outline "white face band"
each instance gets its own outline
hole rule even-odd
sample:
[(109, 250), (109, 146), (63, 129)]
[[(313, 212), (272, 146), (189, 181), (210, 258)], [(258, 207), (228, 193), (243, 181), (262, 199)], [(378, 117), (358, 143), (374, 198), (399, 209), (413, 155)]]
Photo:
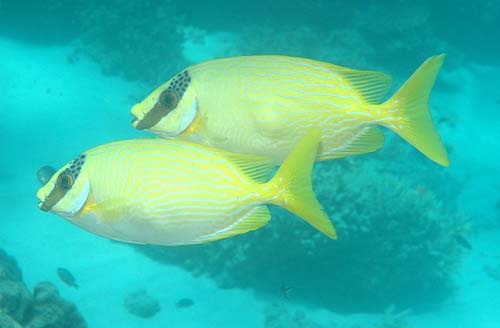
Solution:
[(182, 118), (181, 122), (180, 122), (178, 130), (177, 130), (173, 132), (173, 136), (176, 136), (180, 134), (185, 131), (194, 120), (196, 117), (198, 109), (197, 106), (197, 102), (196, 98), (195, 98), (191, 105), (189, 109)]

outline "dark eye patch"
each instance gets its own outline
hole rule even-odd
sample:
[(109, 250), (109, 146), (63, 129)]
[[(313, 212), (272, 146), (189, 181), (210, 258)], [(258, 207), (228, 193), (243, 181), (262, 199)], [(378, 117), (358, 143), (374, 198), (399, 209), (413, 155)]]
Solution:
[(186, 70), (173, 77), (173, 78), (169, 86), (160, 95), (158, 101), (154, 106), (144, 117), (144, 118), (137, 123), (136, 128), (137, 129), (141, 130), (150, 128), (157, 124), (160, 120), (177, 107), (177, 105), (181, 100), (191, 81), (191, 78), (187, 70)]
[(82, 154), (69, 163), (68, 167), (62, 172), (58, 175), (55, 186), (50, 193), (45, 199), (40, 207), (41, 210), (46, 211), (50, 211), (54, 205), (58, 203), (71, 188), (81, 172), (81, 168), (85, 162), (86, 156), (85, 154)]
[(183, 71), (175, 76), (172, 81), (169, 87), (170, 88), (179, 96), (179, 99), (181, 99), (191, 81), (191, 78), (188, 72), (189, 71)]

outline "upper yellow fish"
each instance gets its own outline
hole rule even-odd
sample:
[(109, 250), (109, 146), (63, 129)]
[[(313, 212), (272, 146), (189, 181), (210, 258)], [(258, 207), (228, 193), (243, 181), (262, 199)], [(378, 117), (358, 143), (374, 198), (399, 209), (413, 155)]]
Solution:
[(275, 204), (297, 214), (330, 238), (336, 238), (335, 229), (317, 200), (311, 186), (311, 173), (319, 141), (319, 135), (315, 132), (310, 132), (302, 139), (272, 179), (268, 179), (273, 166), (269, 159), (248, 155), (237, 154), (185, 141), (158, 139), (142, 139), (121, 141), (100, 146), (87, 151), (57, 171), (38, 192), (40, 210), (52, 212), (89, 231), (112, 239), (135, 243), (170, 245), (194, 244), (221, 239), (260, 228), (270, 220), (270, 214), (265, 204)]
[(317, 156), (318, 161), (375, 151), (383, 146), (384, 138), (378, 126), (389, 128), (405, 139), (433, 161), (445, 166), (449, 165), (447, 153), (433, 124), (428, 107), (430, 93), (445, 56), (439, 55), (428, 59), (390, 99), (383, 101), (391, 86), (391, 77), (381, 72), (356, 70), (327, 63), (306, 59), (281, 56), (259, 56), (237, 57), (208, 61), (186, 69), (158, 88), (145, 99), (132, 108), (131, 113), (135, 118), (132, 124), (135, 128), (148, 130), (163, 137), (189, 140), (232, 151), (265, 156), (277, 163), (282, 162), (302, 135), (312, 128), (319, 129), (321, 136), (321, 146)]

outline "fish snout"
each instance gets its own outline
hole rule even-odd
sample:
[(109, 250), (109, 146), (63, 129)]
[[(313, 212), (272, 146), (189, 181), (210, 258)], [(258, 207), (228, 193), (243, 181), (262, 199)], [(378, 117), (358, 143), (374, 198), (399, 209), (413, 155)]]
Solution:
[(48, 212), (50, 210), (44, 201), (39, 201), (38, 205), (39, 209), (45, 212)]
[(131, 120), (131, 124), (135, 129), (139, 125), (141, 120), (144, 118), (144, 114), (142, 110), (141, 109), (141, 104), (139, 103), (132, 107), (130, 114), (134, 117), (132, 121)]
[(48, 207), (47, 204), (46, 200), (47, 198), (47, 192), (42, 189), (40, 189), (37, 193), (36, 198), (37, 196), (38, 202), (38, 208), (43, 211), (47, 213), (50, 209), (49, 205)]
[(131, 122), (131, 124), (133, 128), (137, 128), (137, 123), (138, 125), (139, 121), (136, 117), (134, 117)]

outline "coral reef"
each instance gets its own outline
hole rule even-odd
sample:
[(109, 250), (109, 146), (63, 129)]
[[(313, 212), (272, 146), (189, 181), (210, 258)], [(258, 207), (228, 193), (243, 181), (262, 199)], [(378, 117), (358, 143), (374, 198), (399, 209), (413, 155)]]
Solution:
[[(209, 4), (196, 1), (161, 1), (149, 0), (126, 2), (118, 0), (100, 1), (76, 0), (71, 2), (55, 1), (51, 3), (3, 1), (0, 13), (0, 33), (23, 40), (47, 44), (72, 42), (76, 44), (75, 52), (67, 57), (70, 62), (83, 53), (90, 55), (108, 73), (157, 84), (164, 81), (185, 66), (186, 62), (182, 55), (182, 46), (187, 37), (183, 31), (186, 25), (211, 33), (227, 32), (240, 35), (241, 39), (232, 54), (281, 54), (305, 56), (360, 68), (382, 68), (399, 73), (402, 67), (414, 67), (430, 55), (445, 51), (453, 54), (448, 62), (462, 63), (464, 57), (481, 61), (495, 61), (500, 50), (495, 26), (500, 16), (500, 7), (496, 2), (488, 1), (482, 3), (456, 6), (446, 2), (401, 0), (390, 4), (367, 1), (352, 2), (319, 0), (312, 2), (298, 0), (263, 2), (228, 1), (216, 0)], [(465, 20), (468, 24), (456, 25)]]
[[(301, 1), (293, 1), (293, 4), (277, 2), (266, 4), (273, 13), (273, 20), (262, 19), (260, 12), (246, 11), (243, 17), (237, 15), (239, 10), (229, 10), (227, 2), (219, 7), (213, 6), (218, 15), (210, 16), (208, 7), (203, 13), (193, 13), (189, 7), (194, 4), (166, 2), (160, 3), (150, 0), (128, 3), (114, 0), (105, 4), (83, 7), (79, 16), (82, 23), (79, 52), (88, 54), (100, 64), (104, 72), (144, 81), (152, 85), (159, 85), (188, 64), (182, 47), (193, 40), (193, 36), (185, 30), (197, 29), (205, 34), (227, 32), (236, 35), (232, 48), (223, 51), (217, 55), (279, 54), (308, 57), (354, 67), (368, 69), (378, 68), (400, 73), (402, 67), (414, 68), (425, 58), (432, 54), (454, 49), (453, 45), (447, 44), (434, 31), (436, 17), (432, 15), (432, 6), (424, 2), (417, 4), (402, 1), (389, 6), (368, 2), (355, 5), (318, 1), (313, 7)], [(225, 21), (213, 21), (217, 17), (221, 17), (221, 11), (226, 13), (234, 22), (229, 24)], [(281, 5), (292, 6), (295, 10), (288, 10), (285, 15), (278, 9)], [(246, 5), (236, 2), (229, 7), (239, 8)], [(302, 15), (302, 7), (307, 7), (307, 16)], [(203, 47), (195, 55), (203, 57)], [(453, 57), (458, 58), (458, 51)]]
[(31, 295), (22, 280), (22, 274), (15, 260), (0, 249), (0, 327), (25, 328), (83, 328), (87, 327), (86, 322), (73, 304), (61, 298), (56, 287), (48, 282), (42, 282), (36, 285), (34, 289), (33, 295)]
[(31, 295), (22, 281), (22, 274), (15, 260), (0, 249), (0, 313), (2, 313), (4, 317), (8, 316), (17, 321), (21, 322), (28, 314), (29, 310), (32, 306), (33, 300)]
[(80, 14), (83, 25), (81, 39), (81, 51), (87, 54), (98, 62), (105, 73), (125, 76), (126, 78), (146, 81), (155, 84), (162, 83), (168, 79), (185, 65), (181, 53), (181, 33), (177, 27), (180, 17), (171, 1), (160, 2), (152, 0), (129, 2), (125, 2), (118, 0), (113, 0), (86, 7)]
[(146, 291), (141, 289), (130, 293), (125, 297), (124, 301), (124, 305), (128, 312), (134, 315), (144, 318), (149, 318), (153, 316), (161, 310), (160, 305), (157, 299), (149, 295)]
[[(381, 154), (354, 157), (317, 164), (315, 180), (320, 200), (336, 225), (340, 238), (336, 241), (329, 240), (299, 219), (276, 207), (271, 208), (273, 219), (266, 227), (257, 231), (218, 242), (200, 245), (172, 248), (148, 246), (137, 246), (139, 250), (159, 261), (180, 265), (196, 275), (210, 276), (223, 288), (253, 288), (272, 297), (278, 297), (280, 286), (286, 285), (293, 288), (291, 295), (292, 300), (312, 303), (340, 311), (382, 311), (392, 304), (398, 308), (412, 308), (417, 311), (438, 303), (453, 291), (452, 275), (460, 261), (464, 249), (455, 239), (456, 232), (465, 233), (464, 217), (453, 211), (453, 206), (444, 205), (439, 199), (455, 199), (456, 195), (441, 186), (441, 181), (460, 189), (460, 184), (430, 161), (419, 158), (409, 163), (407, 156), (403, 162), (392, 156), (394, 149), (389, 148)], [(402, 166), (409, 170), (408, 175), (397, 170)]]
[(61, 298), (56, 287), (48, 282), (41, 282), (34, 287), (34, 300), (31, 312), (31, 318), (29, 322), (26, 326), (28, 328), (37, 328), (74, 327), (82, 328), (87, 326), (81, 315), (73, 304)]
[(367, 39), (358, 31), (341, 27), (330, 30), (317, 30), (312, 26), (287, 26), (264, 25), (262, 26), (250, 26), (245, 28), (240, 31), (240, 36), (233, 52), (243, 55), (260, 55), (275, 54), (311, 58), (358, 68), (368, 68), (372, 64), (369, 59), (373, 57), (374, 51), (373, 47)]

